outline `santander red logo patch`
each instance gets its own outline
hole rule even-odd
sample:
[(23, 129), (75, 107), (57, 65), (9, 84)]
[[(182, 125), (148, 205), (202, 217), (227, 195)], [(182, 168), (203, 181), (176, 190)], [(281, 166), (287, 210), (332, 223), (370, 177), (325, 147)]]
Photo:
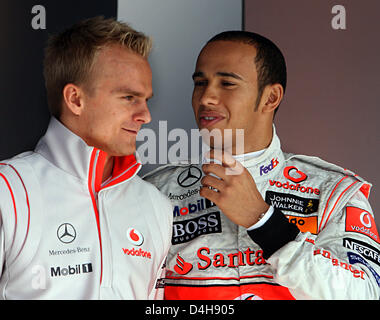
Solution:
[(184, 275), (188, 273), (192, 270), (193, 266), (192, 264), (188, 263), (178, 254), (177, 253), (177, 257), (176, 261), (177, 263), (174, 267), (175, 272), (181, 275)]
[(294, 166), (287, 166), (289, 167), (285, 167), (283, 173), (286, 178), (296, 183), (299, 183), (307, 179), (307, 175), (303, 172), (299, 170)]
[(141, 246), (144, 241), (143, 235), (137, 229), (133, 228), (129, 228), (127, 231), (127, 237), (130, 242), (134, 245), (139, 246)]

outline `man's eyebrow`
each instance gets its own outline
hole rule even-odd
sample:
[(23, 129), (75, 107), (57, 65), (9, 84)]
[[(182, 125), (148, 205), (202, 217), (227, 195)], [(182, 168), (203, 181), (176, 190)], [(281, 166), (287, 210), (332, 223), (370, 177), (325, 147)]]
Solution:
[(111, 93), (121, 93), (130, 94), (138, 96), (142, 94), (134, 90), (127, 87), (122, 86), (124, 87), (122, 87), (117, 87), (111, 90)]
[(216, 73), (218, 76), (227, 77), (231, 77), (239, 80), (243, 80), (244, 79), (237, 74), (232, 72), (218, 72)]
[[(222, 77), (231, 77), (240, 80), (245, 80), (242, 77), (235, 73), (231, 72), (217, 72), (216, 75)], [(201, 71), (197, 72), (194, 72), (192, 76), (193, 80), (198, 77), (203, 77), (205, 76), (203, 72)]]
[(196, 72), (194, 72), (192, 76), (192, 78), (193, 80), (198, 77), (204, 77), (204, 73), (200, 71)]
[[(118, 87), (112, 90), (111, 89), (111, 93), (116, 93), (121, 94), (132, 95), (138, 97), (143, 97), (144, 95), (142, 93), (135, 90), (131, 89), (127, 87)], [(153, 92), (152, 94), (146, 99), (151, 99), (153, 96)]]

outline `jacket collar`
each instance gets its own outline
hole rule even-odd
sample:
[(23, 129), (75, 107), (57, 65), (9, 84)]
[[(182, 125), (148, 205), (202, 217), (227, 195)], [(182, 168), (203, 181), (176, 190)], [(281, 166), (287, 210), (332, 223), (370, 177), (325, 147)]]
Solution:
[[(285, 158), (281, 149), (281, 145), (280, 140), (277, 135), (275, 127), (273, 124), (273, 135), (272, 140), (268, 148), (256, 153), (260, 154), (256, 156), (252, 156), (252, 153), (244, 154), (237, 157), (244, 167), (248, 169), (251, 174), (256, 182), (262, 181), (276, 174), (283, 166)], [(207, 163), (208, 161), (204, 155), (205, 152), (209, 150), (209, 147), (204, 144), (203, 145), (202, 163)]]
[(141, 162), (138, 157), (137, 153), (132, 155), (121, 157), (115, 157), (112, 175), (106, 182), (102, 184), (102, 176), (107, 154), (103, 151), (93, 147), (88, 146), (81, 138), (72, 132), (54, 117), (52, 117), (46, 133), (37, 144), (35, 151), (41, 155), (55, 166), (69, 174), (87, 182), (92, 191), (98, 192), (103, 188), (109, 187), (133, 178), (141, 168)]
[(273, 135), (272, 140), (269, 146), (260, 156), (245, 160), (241, 160), (242, 165), (247, 168), (253, 177), (255, 181), (259, 182), (267, 179), (267, 178), (277, 174), (278, 172), (283, 166), (285, 159), (284, 155), (281, 149), (281, 145), (279, 137), (277, 136), (275, 127), (273, 124)]

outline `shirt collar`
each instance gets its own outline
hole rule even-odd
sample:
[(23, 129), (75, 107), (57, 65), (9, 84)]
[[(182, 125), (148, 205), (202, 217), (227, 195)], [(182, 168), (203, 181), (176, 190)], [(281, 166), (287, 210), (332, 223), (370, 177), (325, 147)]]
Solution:
[(87, 182), (93, 191), (98, 192), (103, 188), (112, 186), (130, 179), (135, 176), (141, 167), (141, 162), (138, 157), (137, 153), (122, 157), (115, 157), (112, 175), (102, 186), (102, 177), (107, 154), (103, 151), (93, 147), (88, 146), (85, 141), (71, 131), (54, 117), (52, 117), (45, 135), (41, 139), (37, 145), (35, 151), (40, 154), (55, 166), (59, 168), (67, 173)]

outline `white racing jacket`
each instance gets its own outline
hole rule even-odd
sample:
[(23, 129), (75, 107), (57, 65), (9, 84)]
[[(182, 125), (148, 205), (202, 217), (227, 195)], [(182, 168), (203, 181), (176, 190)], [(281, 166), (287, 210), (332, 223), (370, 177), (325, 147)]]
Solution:
[(168, 256), (165, 295), (165, 299), (245, 299), (250, 300), (273, 299), (379, 299), (380, 273), (380, 240), (368, 198), (371, 185), (353, 173), (315, 157), (287, 154), (281, 151), (279, 138), (274, 134), (271, 145), (260, 157), (241, 162), (252, 175), (265, 201), (276, 209), (265, 225), (251, 231), (234, 224), (210, 201), (199, 196), (200, 182), (202, 174), (201, 165), (170, 165), (162, 167), (146, 175), (145, 179), (158, 187), (174, 204), (174, 217), (172, 245)]
[(172, 221), (172, 208), (170, 202), (154, 187), (136, 175), (141, 166), (134, 155), (115, 158), (112, 177), (105, 184), (101, 184), (105, 156), (104, 152), (86, 145), (84, 141), (70, 131), (53, 117), (47, 132), (39, 142), (34, 152), (25, 153), (0, 164), (0, 299), (157, 299), (163, 296), (162, 275), (164, 263), (170, 244)]

